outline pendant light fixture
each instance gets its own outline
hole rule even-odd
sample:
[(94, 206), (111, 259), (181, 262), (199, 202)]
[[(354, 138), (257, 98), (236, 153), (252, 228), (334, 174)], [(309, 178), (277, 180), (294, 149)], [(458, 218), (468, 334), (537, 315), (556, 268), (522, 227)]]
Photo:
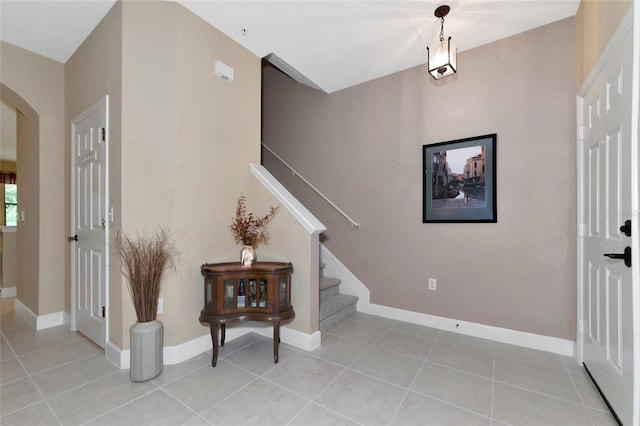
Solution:
[(428, 71), (435, 80), (457, 73), (457, 48), (451, 44), (451, 36), (446, 41), (444, 38), (444, 18), (449, 12), (451, 8), (447, 5), (442, 5), (435, 10), (434, 15), (441, 20), (441, 29), (439, 39), (439, 43), (431, 47), (427, 47), (428, 55)]

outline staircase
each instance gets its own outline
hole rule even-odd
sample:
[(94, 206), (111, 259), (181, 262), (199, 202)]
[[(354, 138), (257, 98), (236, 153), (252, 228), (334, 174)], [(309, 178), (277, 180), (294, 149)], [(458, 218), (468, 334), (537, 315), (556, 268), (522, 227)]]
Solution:
[(356, 313), (356, 304), (358, 297), (350, 295), (339, 294), (339, 287), (341, 282), (338, 278), (324, 277), (324, 265), (320, 265), (320, 308), (319, 312), (320, 320), (320, 331), (323, 332), (335, 327), (337, 325)]

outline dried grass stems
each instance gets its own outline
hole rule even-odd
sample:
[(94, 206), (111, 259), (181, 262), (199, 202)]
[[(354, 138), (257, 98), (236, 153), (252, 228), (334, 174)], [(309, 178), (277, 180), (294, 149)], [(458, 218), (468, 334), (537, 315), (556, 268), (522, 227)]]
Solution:
[(266, 229), (267, 224), (273, 219), (279, 210), (279, 206), (269, 208), (269, 212), (264, 216), (259, 218), (255, 217), (253, 213), (247, 213), (246, 208), (246, 197), (241, 194), (237, 203), (235, 216), (229, 228), (233, 236), (235, 241), (245, 245), (254, 246), (261, 242), (268, 243), (269, 235)]
[(128, 287), (135, 309), (138, 322), (148, 322), (156, 319), (158, 302), (163, 276), (166, 270), (170, 269), (175, 270), (179, 257), (179, 252), (176, 244), (167, 231), (163, 229), (148, 236), (136, 234), (135, 240), (120, 230), (116, 237), (116, 249), (122, 261), (122, 272), (127, 280)]

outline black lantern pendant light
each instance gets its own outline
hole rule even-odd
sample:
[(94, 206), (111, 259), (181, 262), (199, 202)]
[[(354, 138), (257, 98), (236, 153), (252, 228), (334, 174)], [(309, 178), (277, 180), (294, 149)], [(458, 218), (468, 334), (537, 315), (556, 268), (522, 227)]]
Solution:
[(451, 36), (446, 41), (444, 38), (444, 18), (449, 12), (451, 8), (447, 5), (442, 5), (435, 10), (434, 15), (441, 19), (441, 30), (438, 44), (427, 48), (428, 54), (428, 71), (435, 80), (457, 73), (457, 48), (451, 45)]

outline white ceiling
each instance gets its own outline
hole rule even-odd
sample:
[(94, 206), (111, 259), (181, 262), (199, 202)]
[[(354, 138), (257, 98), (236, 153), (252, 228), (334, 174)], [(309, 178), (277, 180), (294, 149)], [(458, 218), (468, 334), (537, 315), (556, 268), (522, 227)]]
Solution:
[[(261, 58), (273, 54), (282, 68), (292, 67), (291, 74), (301, 73), (300, 79), (329, 93), (386, 75), (426, 63), (426, 46), (437, 41), (441, 24), (433, 14), (436, 7), (448, 3), (452, 10), (445, 19), (445, 36), (452, 36), (452, 41), (462, 51), (552, 22), (575, 15), (580, 0), (466, 0), (444, 1), (351, 0), (343, 1), (313, 0), (281, 1), (250, 1), (172, 0), (180, 3)], [(0, 0), (0, 39), (63, 63), (69, 58), (114, 4), (115, 0)]]
[[(356, 0), (336, 1), (322, 0), (256, 1), (168, 0), (178, 2), (261, 58), (266, 58), (298, 81), (329, 93), (426, 63), (426, 46), (438, 41), (441, 21), (432, 14), (441, 3), (451, 5), (451, 11), (445, 19), (445, 36), (452, 36), (452, 42), (463, 51), (574, 15), (581, 0), (424, 0), (408, 1), (386, 0)], [(0, 0), (0, 40), (4, 41), (63, 63), (67, 61), (114, 4), (116, 0)], [(15, 135), (11, 136), (10, 117), (16, 117), (2, 104), (2, 140), (0, 144), (0, 158), (15, 161)]]

